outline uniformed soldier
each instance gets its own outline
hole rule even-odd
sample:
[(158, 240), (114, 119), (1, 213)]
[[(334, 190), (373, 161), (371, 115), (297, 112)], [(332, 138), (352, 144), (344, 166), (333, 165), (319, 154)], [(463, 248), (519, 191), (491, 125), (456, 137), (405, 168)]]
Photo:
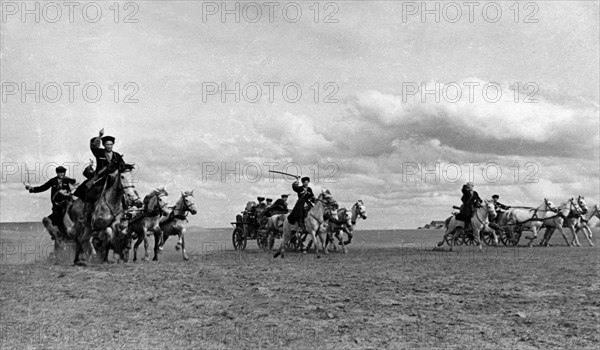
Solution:
[[(96, 191), (90, 191), (95, 185), (99, 190), (105, 182), (98, 180), (101, 179), (106, 175), (118, 170), (122, 169), (125, 163), (121, 154), (113, 151), (113, 147), (115, 140), (115, 138), (111, 136), (104, 136), (104, 129), (99, 130), (99, 136), (95, 137), (90, 140), (90, 148), (96, 159), (96, 167), (93, 177), (89, 177), (90, 168), (89, 166), (83, 171), (87, 179), (79, 186), (75, 192), (75, 196), (79, 197), (89, 203), (93, 202), (97, 198), (92, 194)], [(103, 144), (104, 148), (99, 145)], [(91, 196), (87, 194), (91, 192)]]
[(496, 194), (492, 195), (492, 199), (496, 208), (496, 212), (497, 214), (495, 222), (501, 222), (506, 210), (508, 210), (512, 207), (503, 204), (499, 202), (499, 198), (500, 196)]
[(288, 194), (283, 194), (282, 193), (281, 198), (277, 199), (271, 207), (273, 212), (277, 212), (281, 211), (282, 212), (287, 213), (288, 209), (287, 204), (287, 200), (289, 196)]
[(272, 204), (273, 200), (272, 198), (268, 198), (267, 197), (266, 202), (267, 207), (270, 207)]
[(310, 179), (309, 177), (304, 177), (301, 179), (302, 185), (299, 184), (299, 180), (294, 181), (292, 185), (292, 189), (298, 194), (298, 200), (295, 205), (292, 211), (288, 217), (288, 221), (290, 224), (294, 224), (298, 221), (302, 221), (305, 215), (305, 206), (309, 200), (313, 199), (314, 195), (312, 189), (309, 187)]
[[(121, 154), (113, 151), (113, 149), (115, 138), (111, 136), (104, 136), (104, 129), (100, 129), (99, 136), (90, 139), (90, 148), (96, 159), (96, 175), (101, 175), (108, 174), (121, 169), (125, 163)], [(104, 148), (103, 149), (100, 145), (101, 143)]]
[(66, 236), (67, 230), (63, 222), (64, 212), (67, 202), (65, 199), (71, 195), (71, 189), (70, 185), (74, 185), (77, 181), (72, 178), (66, 177), (66, 169), (61, 166), (56, 168), (57, 176), (52, 178), (42, 185), (37, 187), (33, 187), (29, 185), (24, 186), (31, 193), (37, 193), (44, 192), (51, 188), (50, 198), (51, 196), (52, 212), (48, 217), (51, 221), (53, 225), (57, 226), (60, 232)]
[(259, 215), (265, 210), (267, 206), (265, 202), (265, 197), (257, 197), (258, 203), (255, 207), (255, 211), (257, 215)]

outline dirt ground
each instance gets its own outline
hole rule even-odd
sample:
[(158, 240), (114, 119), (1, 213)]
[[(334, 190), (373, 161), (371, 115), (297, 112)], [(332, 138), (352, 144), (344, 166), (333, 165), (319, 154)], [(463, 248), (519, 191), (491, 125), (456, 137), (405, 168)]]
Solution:
[(13, 228), (2, 230), (2, 257), (0, 267), (1, 349), (282, 349), (553, 349), (597, 349), (600, 343), (600, 289), (597, 229), (592, 248), (580, 237), (583, 248), (568, 248), (560, 235), (554, 235), (551, 247), (487, 247), (483, 253), (471, 247), (463, 247), (453, 252), (433, 248), (443, 233), (438, 230), (358, 231), (347, 254), (334, 252), (317, 260), (313, 254), (287, 253), (284, 259), (273, 260), (271, 253), (259, 251), (255, 243), (249, 243), (246, 252), (231, 251), (231, 230), (191, 230), (187, 242), (190, 261), (183, 261), (174, 248), (175, 240), (167, 242), (161, 261), (95, 265), (84, 267), (50, 263), (47, 258), (49, 237), (39, 229)]

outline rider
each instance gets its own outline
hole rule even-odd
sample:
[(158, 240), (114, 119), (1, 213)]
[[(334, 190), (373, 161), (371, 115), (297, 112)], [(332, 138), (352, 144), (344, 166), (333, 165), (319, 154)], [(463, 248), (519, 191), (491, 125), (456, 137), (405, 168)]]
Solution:
[[(113, 151), (113, 147), (115, 140), (115, 138), (111, 136), (104, 136), (104, 129), (99, 130), (99, 136), (95, 137), (90, 140), (90, 148), (96, 159), (96, 163), (97, 165), (93, 177), (87, 179), (79, 186), (75, 192), (75, 195), (80, 198), (84, 199), (89, 203), (95, 200), (94, 196), (87, 195), (94, 186), (100, 188), (104, 183), (104, 181), (98, 181), (116, 170), (122, 169), (125, 164), (121, 154)], [(99, 145), (101, 144), (105, 147), (103, 148)], [(89, 166), (86, 170), (88, 171)]]
[(505, 211), (510, 209), (511, 207), (503, 204), (498, 201), (500, 197), (499, 195), (495, 194), (492, 197), (493, 202), (496, 208), (497, 217), (496, 218), (496, 222), (500, 222), (501, 217), (504, 215)]
[(271, 198), (267, 198), (266, 201), (266, 206), (267, 208), (271, 206), (273, 201), (273, 199)]
[(292, 211), (288, 217), (288, 221), (290, 224), (294, 224), (298, 221), (302, 222), (305, 215), (305, 207), (308, 201), (314, 198), (313, 190), (309, 187), (310, 179), (309, 177), (304, 177), (301, 180), (302, 184), (300, 186), (298, 178), (292, 185), (292, 189), (298, 194), (298, 200), (295, 205)]
[[(49, 180), (44, 184), (35, 188), (27, 184), (25, 187), (30, 193), (39, 193), (51, 189), (52, 214), (48, 216), (53, 225), (57, 226), (59, 230), (62, 234), (66, 234), (67, 230), (64, 224), (63, 219), (67, 201), (58, 201), (57, 194), (64, 198), (70, 196), (71, 192), (70, 185), (76, 184), (76, 180), (72, 178), (66, 177), (66, 169), (62, 166), (60, 166), (55, 169), (57, 176)], [(54, 240), (53, 235), (51, 240)]]
[(461, 200), (463, 204), (461, 205), (459, 214), (456, 217), (458, 220), (468, 222), (472, 216), (474, 211), (474, 206), (481, 204), (482, 201), (478, 194), (474, 189), (474, 184), (471, 182), (469, 182), (463, 186), (461, 190), (462, 194)]

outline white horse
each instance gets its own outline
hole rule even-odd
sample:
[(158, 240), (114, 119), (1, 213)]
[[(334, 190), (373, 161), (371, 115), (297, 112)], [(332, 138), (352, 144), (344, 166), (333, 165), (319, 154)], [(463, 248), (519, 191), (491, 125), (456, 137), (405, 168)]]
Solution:
[(544, 201), (541, 205), (534, 209), (513, 208), (509, 210), (507, 224), (510, 225), (518, 225), (529, 229), (533, 232), (533, 236), (527, 236), (524, 238), (529, 239), (528, 247), (531, 247), (533, 242), (537, 237), (538, 232), (542, 225), (545, 218), (551, 218), (553, 215), (556, 216), (557, 209), (552, 202), (545, 198)]
[[(587, 212), (587, 206), (584, 200), (580, 196), (577, 201), (573, 198), (568, 199), (559, 206), (558, 210), (558, 214), (544, 220), (544, 224), (546, 231), (540, 245), (544, 245), (547, 246), (554, 231), (558, 229), (569, 247), (572, 246), (563, 230), (563, 225), (566, 225), (572, 233), (573, 237), (573, 245), (581, 246), (577, 237), (575, 230), (575, 226), (578, 221), (580, 216), (583, 212)], [(575, 220), (570, 220), (572, 218)]]
[[(483, 204), (474, 211), (474, 214), (470, 221), (476, 245), (478, 244), (479, 250), (483, 250), (480, 234), (482, 230), (489, 224), (489, 219), (494, 220), (496, 216), (496, 208), (494, 202), (489, 200), (484, 200)], [(456, 216), (452, 216), (447, 226), (444, 236), (452, 234), (454, 232), (451, 240), (450, 241), (450, 250), (451, 252), (456, 239), (464, 230), (465, 223), (461, 220), (457, 220)], [(498, 244), (497, 236), (494, 235), (495, 243)]]
[[(328, 224), (328, 231), (327, 240), (325, 243), (325, 249), (327, 249), (327, 243), (332, 242), (333, 244), (333, 237), (337, 238), (339, 243), (342, 247), (343, 252), (346, 253), (345, 245), (347, 245), (351, 243), (353, 237), (352, 233), (357, 222), (358, 217), (367, 220), (367, 215), (366, 208), (362, 200), (357, 200), (349, 211), (347, 208), (341, 208), (337, 210), (338, 220), (336, 221), (331, 220)], [(343, 231), (348, 235), (348, 241), (343, 240)]]
[[(330, 193), (327, 191), (321, 193), (317, 199), (315, 205), (308, 211), (307, 216), (303, 220), (305, 231), (310, 234), (314, 243), (316, 256), (319, 257), (317, 238), (315, 237), (319, 234), (321, 241), (324, 241), (324, 235), (326, 235), (325, 220), (325, 215), (334, 220), (338, 219), (337, 215), (338, 203), (331, 197)], [(274, 259), (279, 256), (284, 257), (284, 253), (285, 247), (291, 239), (292, 231), (297, 231), (299, 227), (298, 223), (294, 224), (290, 224), (286, 216), (286, 218), (283, 224), (283, 239), (278, 252), (274, 254)], [(324, 253), (327, 254), (327, 252), (324, 248)]]
[(158, 252), (163, 249), (164, 244), (170, 235), (177, 235), (179, 239), (175, 247), (178, 250), (182, 249), (182, 255), (184, 260), (189, 260), (185, 248), (185, 240), (184, 236), (186, 229), (187, 218), (186, 217), (187, 211), (194, 215), (198, 212), (197, 211), (192, 191), (181, 192), (181, 197), (179, 198), (170, 214), (160, 220), (159, 227), (160, 229), (155, 231), (155, 244), (153, 261), (158, 261)]
[(594, 246), (592, 240), (593, 236), (592, 231), (588, 223), (594, 216), (600, 219), (600, 209), (599, 204), (594, 204), (581, 218), (579, 226), (576, 227), (576, 231), (583, 230), (584, 234), (588, 240), (590, 246)]

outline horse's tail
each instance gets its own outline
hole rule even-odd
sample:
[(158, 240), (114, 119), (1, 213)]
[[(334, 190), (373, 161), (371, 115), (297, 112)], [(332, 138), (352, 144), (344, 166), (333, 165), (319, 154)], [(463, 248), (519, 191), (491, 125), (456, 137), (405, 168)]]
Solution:
[(452, 218), (452, 216), (448, 217), (445, 221), (445, 225), (444, 223), (446, 230), (449, 226), (450, 222)]

